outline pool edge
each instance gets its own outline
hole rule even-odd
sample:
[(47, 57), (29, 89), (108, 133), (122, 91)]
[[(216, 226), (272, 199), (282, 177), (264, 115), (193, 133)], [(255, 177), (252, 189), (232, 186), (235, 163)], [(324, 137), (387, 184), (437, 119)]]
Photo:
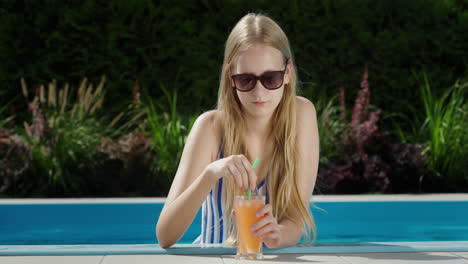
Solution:
[[(468, 193), (430, 193), (428, 194), (391, 194), (363, 195), (314, 195), (310, 201), (311, 202), (345, 202), (368, 201), (468, 201)], [(115, 198), (0, 198), (0, 204), (54, 204), (58, 203), (62, 204), (97, 203), (156, 203), (164, 203), (166, 198), (164, 197), (154, 197), (150, 198), (146, 197), (119, 197)]]
[[(168, 249), (163, 249), (157, 244), (138, 244), (118, 245), (113, 245), (0, 245), (0, 256), (16, 256), (39, 255), (131, 255), (154, 254), (193, 255), (230, 255), (235, 254), (235, 248), (225, 248), (216, 244), (208, 246), (202, 247), (192, 244), (178, 244)], [(468, 252), (468, 241), (431, 241), (429, 242), (375, 242), (353, 243), (318, 243), (314, 246), (299, 246), (277, 249), (264, 248), (264, 254), (292, 254), (335, 253), (375, 253), (408, 252)]]

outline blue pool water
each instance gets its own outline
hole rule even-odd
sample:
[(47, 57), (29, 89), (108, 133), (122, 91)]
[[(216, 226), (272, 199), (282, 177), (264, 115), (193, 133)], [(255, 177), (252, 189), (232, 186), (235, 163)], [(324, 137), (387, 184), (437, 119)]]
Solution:
[[(157, 243), (155, 235), (155, 224), (162, 208), (162, 203), (86, 203), (84, 204), (0, 204), (0, 245), (36, 245), (59, 244), (148, 244)], [(468, 201), (387, 201), (383, 202), (316, 202), (315, 204), (328, 212), (322, 211), (312, 208), (318, 230), (318, 242), (387, 242), (420, 241), (468, 241)], [(201, 220), (199, 212), (196, 218), (179, 243), (190, 243), (199, 235)]]

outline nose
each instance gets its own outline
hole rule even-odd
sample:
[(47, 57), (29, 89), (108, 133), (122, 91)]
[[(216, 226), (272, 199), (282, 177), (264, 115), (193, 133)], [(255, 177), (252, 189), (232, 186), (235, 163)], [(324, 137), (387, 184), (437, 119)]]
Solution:
[(253, 89), (251, 90), (252, 94), (256, 95), (257, 94), (261, 94), (267, 92), (268, 92), (268, 88), (267, 90), (263, 85), (260, 80), (257, 80), (255, 85)]

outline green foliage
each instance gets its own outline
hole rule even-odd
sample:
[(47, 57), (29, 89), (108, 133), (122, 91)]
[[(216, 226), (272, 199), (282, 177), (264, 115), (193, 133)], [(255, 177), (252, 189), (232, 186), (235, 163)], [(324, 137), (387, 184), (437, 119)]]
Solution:
[(368, 81), (368, 71), (366, 66), (361, 84), (361, 89), (358, 93), (350, 118), (348, 118), (349, 111), (346, 110), (344, 84), (340, 88), (340, 107), (333, 105), (336, 100), (332, 99), (325, 109), (322, 115), (323, 128), (321, 142), (332, 146), (333, 152), (327, 151), (321, 161), (317, 182), (317, 188), (319, 192), (336, 193), (371, 193), (376, 191), (393, 193), (408, 192), (422, 192), (421, 180), (427, 173), (427, 165), (426, 158), (422, 153), (422, 145), (412, 143), (404, 144), (391, 142), (387, 137), (388, 132), (380, 130), (378, 123), (380, 114), (380, 110), (375, 106), (370, 105), (370, 96), (371, 92)]
[(109, 79), (108, 106), (114, 110), (127, 104), (120, 100), (134, 80), (139, 80), (144, 87), (151, 87), (150, 94), (153, 98), (165, 97), (160, 83), (171, 83), (178, 76), (182, 95), (178, 106), (181, 114), (212, 108), (218, 85), (224, 45), (230, 30), (239, 19), (249, 11), (266, 13), (279, 22), (290, 39), (301, 79), (306, 82), (313, 82), (330, 96), (335, 95), (340, 83), (349, 83), (351, 87), (357, 87), (361, 66), (366, 63), (373, 70), (371, 82), (378, 97), (373, 100), (386, 112), (406, 112), (406, 104), (419, 98), (417, 81), (411, 74), (411, 70), (425, 70), (434, 81), (434, 87), (447, 87), (454, 79), (467, 74), (467, 37), (468, 19), (463, 2), (453, 0), (441, 1), (437, 0), (389, 1), (355, 0), (351, 6), (347, 0), (325, 1), (279, 1), (273, 4), (263, 0), (220, 1), (216, 0), (179, 2), (142, 0), (138, 1), (62, 1), (39, 0), (35, 1), (4, 1), (0, 6), (1, 21), (0, 26), (0, 79), (7, 94), (2, 98), (10, 98), (15, 93), (18, 80), (22, 77), (33, 83), (43, 83), (51, 78), (58, 80), (76, 82), (84, 75), (94, 81), (105, 72)]
[(0, 128), (4, 128), (6, 125), (11, 119), (11, 117), (6, 117), (6, 112), (8, 105), (5, 105), (0, 107)]
[[(104, 161), (104, 153), (97, 150), (101, 142), (100, 137), (107, 132), (102, 121), (96, 114), (101, 106), (104, 98), (103, 86), (105, 79), (104, 76), (95, 90), (92, 85), (87, 86), (86, 78), (82, 81), (80, 86), (77, 90), (76, 97), (71, 94), (68, 84), (62, 89), (57, 88), (57, 84), (55, 80), (49, 83), (47, 91), (43, 86), (38, 87), (34, 97), (28, 106), (31, 111), (31, 122), (24, 122), (24, 132), (22, 136), (27, 143), (31, 158), (28, 168), (22, 176), (24, 185), (18, 193), (25, 195), (35, 195), (29, 192), (35, 192), (52, 196), (71, 194), (82, 195), (92, 190), (89, 186), (92, 182), (96, 183), (99, 179), (97, 175)], [(23, 80), (23, 92), (27, 90), (26, 84)], [(25, 92), (25, 96), (28, 101), (28, 94)]]
[[(144, 124), (141, 120), (146, 111), (139, 106), (140, 102), (135, 100), (120, 114), (111, 121), (107, 119), (108, 115), (103, 115), (102, 108), (106, 92), (104, 88), (105, 78), (104, 75), (98, 85), (88, 84), (85, 77), (74, 95), (74, 89), (67, 84), (61, 89), (57, 88), (57, 81), (52, 81), (45, 89), (43, 85), (38, 87), (32, 100), (28, 105), (31, 114), (30, 121), (24, 123), (24, 128), (17, 134), (5, 129), (0, 131), (0, 140), (2, 144), (0, 176), (4, 179), (0, 189), (16, 196), (81, 196), (118, 194), (126, 189), (115, 185), (125, 181), (122, 177), (128, 177), (127, 168), (137, 171), (134, 166), (140, 161), (145, 162), (151, 159), (151, 155), (146, 153), (148, 149), (144, 136), (137, 131), (143, 128), (137, 124)], [(29, 101), (26, 84), (22, 79), (22, 86), (25, 98)], [(138, 93), (136, 86), (133, 91)], [(146, 175), (140, 176), (143, 180)], [(138, 95), (133, 97), (138, 100)]]
[[(161, 190), (167, 189), (175, 173), (186, 137), (196, 117), (194, 113), (214, 108), (225, 42), (230, 31), (237, 21), (248, 12), (263, 12), (279, 23), (289, 38), (300, 78), (304, 86), (300, 93), (314, 102), (318, 114), (321, 143), (321, 166), (342, 151), (337, 143), (344, 130), (335, 96), (342, 82), (351, 88), (345, 103), (350, 104), (357, 90), (362, 64), (368, 64), (371, 70), (372, 100), (386, 116), (379, 121), (397, 120), (395, 131), (402, 143), (425, 143), (431, 166), (440, 176), (458, 178), (467, 173), (461, 157), (466, 156), (466, 115), (465, 86), (444, 91), (455, 79), (467, 76), (468, 15), (466, 2), (459, 0), (403, 0), (387, 1), (355, 0), (351, 5), (348, 0), (278, 1), (253, 0), (225, 1), (214, 0), (173, 2), (145, 0), (135, 1), (115, 0), (56, 1), (52, 0), (22, 1), (7, 1), (0, 2), (0, 81), (0, 128), (4, 128), (13, 121), (18, 125), (12, 130), (4, 129), (0, 137), (13, 146), (18, 144), (17, 159), (27, 165), (29, 158), (23, 154), (30, 150), (34, 155), (28, 175), (41, 178), (40, 187), (51, 183), (52, 192), (74, 192), (87, 181), (104, 179), (98, 170), (102, 165), (131, 184), (130, 171), (141, 163), (151, 162), (156, 177), (146, 171), (137, 172), (146, 176), (142, 183), (152, 187), (157, 180)], [(61, 99), (57, 88), (55, 105), (40, 99), (40, 93), (49, 94), (51, 88), (36, 86), (53, 78), (57, 83), (78, 83), (82, 76), (89, 76), (90, 82), (98, 82), (103, 73), (108, 77), (105, 93), (100, 94), (92, 87), (83, 84), (82, 94), (72, 99), (72, 89), (67, 94), (63, 88)], [(32, 84), (25, 92), (37, 96), (44, 117), (41, 135), (34, 140), (33, 132), (21, 127), (24, 121), (32, 127), (35, 120), (19, 98), (18, 82), (22, 77)], [(147, 93), (148, 104), (140, 104), (135, 101), (135, 83), (140, 83)], [(424, 71), (432, 84), (419, 89), (421, 81), (412, 72)], [(126, 97), (134, 83), (134, 102)], [(411, 153), (418, 150), (402, 147), (401, 153)], [(379, 122), (383, 130), (388, 130), (390, 122)], [(21, 165), (12, 172), (23, 172)], [(89, 168), (79, 167), (88, 162)], [(75, 102), (76, 110), (73, 105), (63, 102)], [(108, 183), (100, 182), (102, 189)], [(123, 174), (122, 166), (129, 170)]]
[(99, 135), (101, 134), (102, 128), (101, 124), (95, 120), (89, 119), (81, 122), (76, 120), (66, 120), (51, 133), (56, 136), (55, 140), (48, 138), (44, 138), (36, 142), (30, 139), (30, 143), (32, 147), (33, 160), (29, 172), (37, 181), (37, 185), (34, 191), (40, 193), (54, 196), (70, 194), (81, 195), (86, 194), (89, 190), (94, 188), (91, 183), (96, 183), (97, 170), (101, 167), (104, 160), (104, 155), (97, 151), (100, 141)]
[(468, 131), (468, 105), (465, 98), (468, 86), (468, 82), (462, 83), (457, 83), (449, 89), (438, 99), (432, 95), (431, 88), (428, 81), (427, 76), (425, 76), (425, 82), (423, 87), (422, 96), (425, 107), (427, 127), (429, 131), (430, 139), (428, 149), (430, 153), (429, 158), (429, 166), (436, 170), (439, 176), (451, 178), (467, 177), (466, 170), (467, 166), (465, 157), (468, 155), (468, 136), (466, 132)]
[(421, 100), (424, 106), (424, 111), (418, 112), (414, 109), (412, 117), (402, 116), (410, 124), (411, 129), (410, 132), (404, 132), (401, 124), (395, 123), (396, 130), (401, 141), (406, 142), (423, 142), (426, 146), (424, 150), (428, 155), (429, 166), (435, 173), (439, 177), (451, 181), (464, 179), (468, 181), (468, 177), (466, 173), (467, 167), (465, 158), (468, 154), (468, 136), (466, 132), (468, 129), (468, 105), (465, 99), (468, 85), (468, 81), (457, 81), (454, 85), (450, 87), (442, 94), (436, 93), (426, 74), (424, 73), (422, 77), (420, 89), (421, 95)]
[(315, 101), (315, 106), (317, 111), (318, 119), (318, 123), (320, 142), (320, 167), (328, 163), (331, 157), (335, 156), (341, 152), (339, 146), (339, 136), (344, 132), (345, 126), (340, 117), (340, 109), (336, 102), (337, 97), (335, 96), (327, 101), (325, 97), (321, 97), (319, 100)]
[(166, 97), (168, 106), (162, 114), (158, 113), (160, 112), (150, 100), (149, 104), (149, 108), (147, 116), (150, 132), (149, 138), (152, 140), (152, 148), (156, 155), (154, 167), (159, 178), (160, 183), (164, 186), (168, 187), (172, 181), (177, 169), (182, 152), (185, 144), (186, 138), (197, 116), (191, 116), (185, 118), (177, 112), (177, 91), (170, 92), (162, 86)]

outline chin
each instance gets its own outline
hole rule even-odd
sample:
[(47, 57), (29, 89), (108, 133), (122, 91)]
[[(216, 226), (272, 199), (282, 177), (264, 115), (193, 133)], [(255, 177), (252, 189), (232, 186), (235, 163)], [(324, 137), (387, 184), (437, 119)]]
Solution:
[(249, 115), (250, 115), (256, 118), (261, 118), (268, 117), (272, 115), (274, 111), (273, 111), (269, 108), (267, 109), (249, 109), (248, 111)]

